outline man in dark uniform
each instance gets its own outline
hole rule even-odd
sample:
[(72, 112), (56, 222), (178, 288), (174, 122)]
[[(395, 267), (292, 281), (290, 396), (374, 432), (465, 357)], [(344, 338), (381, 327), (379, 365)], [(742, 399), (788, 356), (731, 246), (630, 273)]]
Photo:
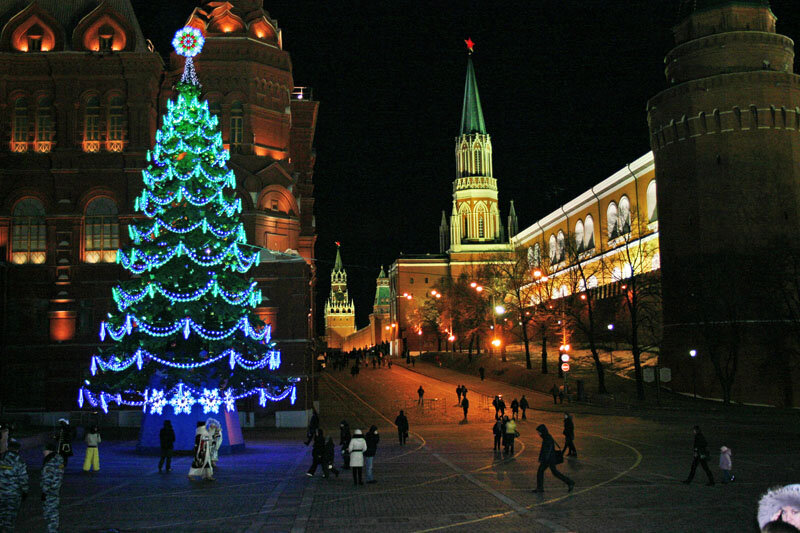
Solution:
[(698, 425), (694, 425), (693, 430), (695, 435), (693, 449), (693, 460), (688, 478), (681, 483), (687, 484), (691, 483), (695, 474), (698, 462), (704, 470), (708, 478), (707, 486), (713, 486), (715, 483), (711, 472), (708, 466), (707, 461), (709, 455), (708, 444)]

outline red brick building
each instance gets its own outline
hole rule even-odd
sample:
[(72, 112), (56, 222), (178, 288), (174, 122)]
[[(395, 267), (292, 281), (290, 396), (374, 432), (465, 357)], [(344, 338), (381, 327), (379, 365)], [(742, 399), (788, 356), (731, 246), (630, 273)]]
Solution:
[[(72, 408), (83, 372), (98, 343), (98, 325), (112, 303), (111, 288), (125, 272), (115, 263), (116, 248), (128, 246), (127, 225), (134, 216), (133, 203), (142, 187), (141, 172), (166, 103), (183, 68), (183, 59), (173, 54), (167, 65), (143, 34), (128, 0), (14, 0), (0, 3), (0, 165), (0, 395), (3, 406)], [(249, 273), (262, 285), (264, 300), (257, 313), (273, 325), (273, 336), (283, 353), (282, 371), (295, 376), (308, 374), (313, 333), (314, 250), (313, 143), (318, 106), (307, 89), (295, 87), (289, 53), (282, 48), (281, 30), (258, 0), (208, 1), (189, 15), (188, 23), (205, 33), (206, 45), (196, 64), (205, 95), (219, 119), (244, 209), (242, 215), (250, 243), (263, 247), (262, 264)]]

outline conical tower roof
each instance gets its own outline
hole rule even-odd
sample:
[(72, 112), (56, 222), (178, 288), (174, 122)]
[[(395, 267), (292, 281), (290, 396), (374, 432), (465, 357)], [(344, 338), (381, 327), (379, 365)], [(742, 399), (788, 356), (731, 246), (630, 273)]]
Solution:
[(343, 270), (343, 266), (341, 257), (340, 252), (340, 246), (338, 242), (337, 245), (337, 249), (335, 262), (333, 271), (339, 271)]
[(682, 0), (679, 9), (678, 19), (682, 20), (693, 13), (732, 5), (741, 5), (770, 8), (769, 0)]
[(486, 129), (480, 101), (474, 67), (471, 55), (468, 58), (467, 73), (462, 112), (461, 129), (460, 131), (461, 135), (475, 133), (486, 134)]
[(383, 265), (382, 264), (379, 276), (379, 279), (386, 278), (387, 276), (384, 269)]

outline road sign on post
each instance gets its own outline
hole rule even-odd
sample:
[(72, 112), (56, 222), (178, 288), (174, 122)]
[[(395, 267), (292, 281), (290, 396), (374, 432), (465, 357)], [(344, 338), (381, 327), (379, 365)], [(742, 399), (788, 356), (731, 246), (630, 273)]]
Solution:
[(567, 362), (563, 363), (562, 363), (561, 367), (562, 371), (567, 372), (570, 370), (570, 366), (569, 363), (565, 363)]
[(660, 368), (659, 371), (659, 378), (660, 382), (665, 383), (670, 382), (671, 380), (671, 369), (667, 368)]
[(643, 377), (643, 381), (649, 383), (655, 381), (655, 368), (653, 367), (643, 367), (642, 369)]

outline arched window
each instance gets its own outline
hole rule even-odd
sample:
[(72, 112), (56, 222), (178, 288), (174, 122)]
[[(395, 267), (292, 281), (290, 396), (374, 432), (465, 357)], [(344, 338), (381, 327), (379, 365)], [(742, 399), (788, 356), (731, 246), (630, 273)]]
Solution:
[(622, 271), (620, 267), (618, 266), (613, 268), (611, 276), (612, 277), (612, 281), (616, 282), (621, 280), (622, 279), (623, 279), (622, 275)]
[(618, 223), (618, 213), (617, 206), (613, 201), (608, 205), (607, 214), (608, 238), (613, 239), (619, 236)]
[(582, 220), (578, 220), (575, 227), (574, 232), (574, 238), (575, 248), (578, 252), (582, 252), (584, 249), (584, 224)]
[(85, 215), (85, 261), (89, 263), (108, 262), (115, 262), (117, 249), (119, 248), (119, 227), (116, 204), (110, 199), (102, 197), (91, 201), (87, 206)]
[(35, 151), (45, 153), (51, 151), (52, 141), (54, 134), (52, 99), (51, 97), (44, 97), (39, 100), (36, 113), (36, 122)]
[(658, 218), (657, 208), (656, 187), (656, 180), (652, 179), (648, 185), (646, 193), (646, 197), (648, 217), (648, 222), (655, 222)]
[(46, 252), (46, 230), (43, 204), (36, 198), (26, 198), (16, 204), (12, 217), (12, 262), (16, 264), (41, 264), (45, 262)]
[(561, 262), (566, 259), (566, 239), (563, 231), (559, 231), (557, 239), (558, 247), (558, 261)]
[(107, 151), (120, 152), (123, 150), (125, 134), (125, 127), (124, 104), (122, 97), (113, 97), (109, 103), (108, 114), (108, 124)]
[(594, 230), (593, 219), (591, 215), (587, 215), (584, 221), (584, 250), (590, 250), (595, 247), (594, 238)]
[(620, 199), (619, 205), (618, 220), (619, 235), (626, 235), (630, 233), (631, 229), (631, 222), (630, 203), (626, 195)]
[(541, 248), (539, 243), (535, 243), (534, 246), (528, 248), (527, 255), (528, 265), (530, 269), (539, 268), (541, 261)]
[(484, 215), (481, 213), (478, 218), (478, 237), (482, 239), (485, 238)]
[(558, 262), (558, 248), (557, 241), (555, 235), (551, 235), (549, 241), (549, 257), (552, 264)]
[(231, 108), (230, 131), (230, 145), (240, 145), (243, 141), (243, 108), (241, 103), (237, 101), (232, 104)]
[(16, 98), (14, 105), (13, 127), (12, 138), (12, 151), (21, 153), (27, 151), (28, 147), (28, 104), (26, 98)]
[(476, 175), (480, 175), (482, 173), (481, 156), (481, 150), (477, 148), (474, 152), (474, 156), (475, 172)]
[(590, 289), (598, 287), (598, 281), (597, 276), (593, 275), (588, 278), (587, 283), (587, 288)]
[(84, 135), (83, 148), (85, 152), (98, 152), (100, 148), (100, 105), (98, 97), (92, 97), (87, 100), (84, 115)]
[(219, 102), (215, 101), (211, 101), (213, 102), (209, 102), (209, 112), (212, 118), (216, 118), (219, 125), (219, 118), (221, 115), (221, 108)]

